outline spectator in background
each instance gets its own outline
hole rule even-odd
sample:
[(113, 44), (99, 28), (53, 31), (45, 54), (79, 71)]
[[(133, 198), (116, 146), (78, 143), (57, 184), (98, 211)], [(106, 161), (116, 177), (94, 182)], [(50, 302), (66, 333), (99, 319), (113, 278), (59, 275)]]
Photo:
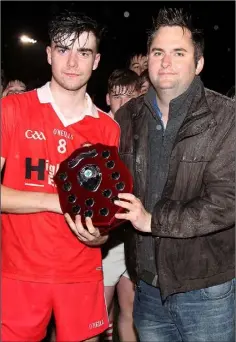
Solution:
[(13, 80), (9, 81), (7, 85), (2, 94), (2, 97), (8, 96), (8, 95), (24, 93), (26, 90), (26, 85), (22, 81), (15, 79), (17, 80)]
[[(108, 241), (103, 247), (103, 268), (104, 276), (105, 294), (109, 315), (109, 328), (106, 333), (105, 340), (112, 340), (113, 330), (114, 308), (114, 295), (116, 289), (119, 303), (118, 329), (120, 340), (123, 341), (136, 342), (136, 335), (133, 324), (133, 317), (134, 285), (130, 279), (126, 269), (124, 246), (124, 229), (121, 227), (110, 233), (110, 237)], [(106, 97), (107, 103), (111, 109), (110, 114), (113, 118), (117, 110), (131, 99), (137, 97), (140, 92), (139, 76), (131, 70), (127, 69), (117, 69), (113, 71), (108, 80), (108, 92)]]
[(130, 57), (128, 63), (128, 68), (133, 71), (139, 75), (141, 75), (142, 72), (147, 69), (147, 55), (143, 53), (133, 53)]
[(110, 110), (109, 115), (114, 118), (115, 113), (118, 109), (132, 98), (139, 96), (140, 90), (139, 78), (137, 74), (131, 70), (127, 69), (117, 69), (113, 71), (108, 80), (108, 92), (106, 96), (106, 101), (108, 106), (110, 106)]
[(148, 71), (147, 69), (143, 71), (140, 76), (140, 95), (142, 95), (146, 93), (147, 93), (147, 92), (149, 88), (151, 83), (150, 82)]

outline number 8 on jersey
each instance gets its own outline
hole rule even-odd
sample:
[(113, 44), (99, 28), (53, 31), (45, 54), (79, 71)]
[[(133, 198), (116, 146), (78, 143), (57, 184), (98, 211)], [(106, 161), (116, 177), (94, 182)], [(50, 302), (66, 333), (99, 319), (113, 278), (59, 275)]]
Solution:
[(61, 139), (58, 141), (58, 145), (57, 149), (59, 153), (64, 154), (66, 151), (66, 141), (65, 139)]

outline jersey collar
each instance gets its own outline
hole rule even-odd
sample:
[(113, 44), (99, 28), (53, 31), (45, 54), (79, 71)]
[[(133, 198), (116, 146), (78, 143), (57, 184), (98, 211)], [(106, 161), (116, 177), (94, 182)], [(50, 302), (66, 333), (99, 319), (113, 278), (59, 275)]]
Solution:
[[(67, 127), (68, 123), (56, 104), (51, 91), (50, 86), (50, 82), (47, 82), (45, 85), (37, 89), (37, 93), (40, 103), (50, 103), (55, 111), (56, 113), (64, 124)], [(85, 94), (86, 98), (87, 105), (86, 107), (81, 114), (79, 118), (76, 119), (76, 122), (81, 120), (86, 116), (90, 116), (94, 118), (99, 118), (99, 116), (97, 108), (93, 103), (89, 95), (87, 93)]]

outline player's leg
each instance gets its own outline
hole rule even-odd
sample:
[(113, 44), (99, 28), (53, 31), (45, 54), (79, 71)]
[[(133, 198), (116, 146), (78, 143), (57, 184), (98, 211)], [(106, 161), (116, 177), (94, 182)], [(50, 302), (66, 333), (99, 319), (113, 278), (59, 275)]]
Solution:
[(108, 316), (104, 293), (104, 289), (103, 280), (100, 281), (83, 283), (61, 284), (54, 284), (53, 304), (53, 308), (56, 326), (56, 341), (85, 341), (98, 336), (106, 330), (108, 326)]
[(109, 325), (107, 330), (105, 331), (104, 336), (104, 340), (107, 341), (112, 341), (113, 331), (114, 313), (114, 298), (115, 286), (106, 286), (104, 287), (105, 291), (105, 297), (108, 311), (109, 317)]
[(1, 304), (1, 318), (2, 322), (1, 327), (1, 341), (7, 341), (30, 342), (42, 340), (46, 335), (47, 327), (52, 313), (51, 290), (50, 284), (45, 284), (33, 282), (14, 280), (15, 279), (2, 278), (1, 289), (1, 295), (2, 299)]
[(134, 284), (129, 278), (126, 272), (120, 279), (119, 284), (118, 282), (117, 289), (118, 299), (120, 310), (118, 318), (118, 326), (119, 336), (122, 341), (136, 342), (137, 340), (136, 334), (133, 321), (133, 316), (134, 290)]
[(113, 332), (114, 312), (114, 294), (116, 286), (125, 270), (124, 259), (124, 247), (123, 243), (113, 247), (108, 250), (105, 257), (103, 259), (103, 271), (104, 277), (105, 295), (109, 316), (109, 326), (107, 330), (104, 334), (105, 341), (112, 341)]

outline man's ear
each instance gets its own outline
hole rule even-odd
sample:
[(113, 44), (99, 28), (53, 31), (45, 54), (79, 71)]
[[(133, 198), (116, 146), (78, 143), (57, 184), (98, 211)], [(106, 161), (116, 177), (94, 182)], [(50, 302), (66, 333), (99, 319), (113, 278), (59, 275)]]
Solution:
[(204, 66), (204, 58), (202, 55), (198, 61), (195, 73), (195, 75), (199, 75), (202, 70)]
[(47, 60), (50, 65), (51, 65), (51, 47), (49, 46), (47, 46), (46, 50), (47, 56)]
[(106, 95), (106, 102), (109, 107), (110, 105), (110, 97), (108, 93)]
[(93, 70), (96, 70), (100, 61), (101, 56), (98, 52), (95, 57), (95, 59), (93, 65)]

